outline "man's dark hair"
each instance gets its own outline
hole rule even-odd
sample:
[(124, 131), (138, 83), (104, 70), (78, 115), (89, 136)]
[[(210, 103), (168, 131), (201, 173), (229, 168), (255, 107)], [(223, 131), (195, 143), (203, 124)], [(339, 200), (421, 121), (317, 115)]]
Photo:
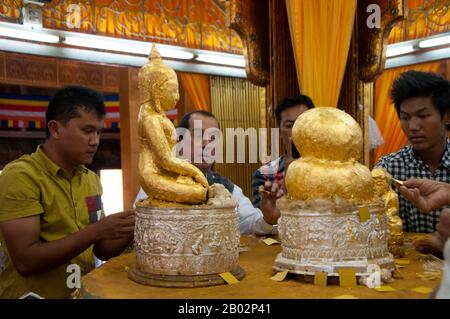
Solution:
[(189, 121), (192, 115), (197, 114), (203, 115), (203, 116), (212, 118), (216, 120), (218, 122), (214, 115), (211, 112), (203, 110), (195, 110), (185, 114), (180, 121), (179, 125), (176, 127), (181, 128), (189, 129)]
[(295, 94), (286, 97), (278, 104), (275, 110), (275, 113), (278, 126), (279, 125), (281, 121), (281, 115), (285, 110), (298, 105), (304, 105), (309, 109), (314, 108), (314, 106), (313, 102), (310, 97), (300, 94)]
[[(442, 77), (434, 73), (417, 71), (412, 70), (403, 73), (394, 81), (391, 92), (391, 97), (394, 103), (398, 116), (400, 113), (400, 106), (403, 101), (410, 98), (421, 97), (431, 97), (432, 103), (439, 111), (442, 118), (450, 109), (450, 82)], [(446, 129), (450, 129), (448, 125)]]
[(103, 118), (106, 113), (103, 95), (96, 91), (85, 87), (77, 86), (70, 86), (57, 90), (55, 93), (50, 99), (46, 113), (46, 136), (49, 137), (48, 122), (52, 120), (60, 121), (64, 126), (73, 118), (79, 117), (78, 109), (81, 109), (86, 112), (90, 112), (94, 111), (98, 116), (99, 118)]

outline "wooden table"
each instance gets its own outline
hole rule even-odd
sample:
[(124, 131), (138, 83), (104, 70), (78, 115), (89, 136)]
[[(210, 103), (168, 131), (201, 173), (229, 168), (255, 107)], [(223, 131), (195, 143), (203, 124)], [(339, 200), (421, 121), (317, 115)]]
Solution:
[(399, 270), (404, 278), (395, 280), (390, 286), (397, 290), (392, 292), (381, 292), (362, 286), (351, 288), (346, 288), (334, 285), (322, 287), (302, 282), (294, 275), (289, 275), (283, 282), (277, 282), (270, 279), (274, 274), (272, 268), (275, 258), (281, 249), (281, 245), (273, 245), (269, 246), (263, 243), (261, 237), (244, 237), (240, 240), (247, 250), (240, 253), (239, 264), (246, 270), (246, 275), (242, 281), (236, 284), (215, 286), (200, 288), (164, 288), (141, 285), (128, 279), (127, 272), (135, 261), (134, 253), (123, 255), (112, 259), (82, 278), (82, 286), (78, 293), (81, 298), (131, 298), (135, 299), (146, 298), (171, 299), (194, 299), (198, 298), (207, 299), (269, 299), (332, 298), (348, 295), (360, 298), (429, 298), (429, 294), (416, 292), (410, 289), (422, 286), (434, 289), (440, 283), (440, 278), (429, 281), (423, 280), (416, 276), (424, 271), (420, 259), (422, 255), (414, 250), (410, 240), (415, 238), (409, 235), (405, 241), (406, 253), (405, 259), (410, 260), (410, 264)]

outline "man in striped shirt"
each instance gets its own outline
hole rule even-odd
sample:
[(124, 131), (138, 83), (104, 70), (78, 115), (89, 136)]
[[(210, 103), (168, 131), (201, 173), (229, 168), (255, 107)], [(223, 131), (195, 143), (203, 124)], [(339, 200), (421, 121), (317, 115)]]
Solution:
[[(376, 166), (384, 168), (397, 180), (406, 180), (411, 178), (428, 179), (450, 183), (450, 142), (447, 137), (450, 120), (450, 83), (445, 79), (432, 73), (413, 71), (403, 72), (394, 82), (391, 94), (403, 130), (411, 144), (404, 147), (397, 152), (389, 154), (381, 158)], [(403, 223), (403, 230), (409, 232), (431, 233), (435, 231), (442, 210), (438, 209), (424, 215), (396, 189), (399, 196), (399, 213)]]

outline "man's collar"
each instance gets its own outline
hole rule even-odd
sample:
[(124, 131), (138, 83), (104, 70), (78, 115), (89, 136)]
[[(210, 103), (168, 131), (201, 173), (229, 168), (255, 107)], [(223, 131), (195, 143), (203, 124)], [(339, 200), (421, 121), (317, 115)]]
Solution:
[[(409, 157), (408, 163), (410, 167), (416, 167), (420, 165), (426, 165), (422, 158), (416, 153), (411, 145), (406, 146), (405, 154)], [(450, 169), (450, 141), (447, 137), (446, 144), (446, 148), (444, 153), (440, 161), (440, 165), (445, 166), (445, 167)]]
[[(51, 160), (45, 153), (43, 149), (43, 145), (41, 144), (40, 146), (39, 144), (35, 153), (40, 163), (43, 163), (44, 167), (48, 170), (49, 173), (55, 176), (59, 174), (66, 175), (63, 169)], [(84, 165), (80, 165), (74, 169), (74, 176), (77, 176), (88, 172), (88, 170)]]

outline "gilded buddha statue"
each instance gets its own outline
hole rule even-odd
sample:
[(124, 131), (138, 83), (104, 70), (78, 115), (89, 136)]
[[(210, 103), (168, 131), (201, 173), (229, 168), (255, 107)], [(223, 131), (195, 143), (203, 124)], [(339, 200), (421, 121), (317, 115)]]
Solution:
[(144, 206), (148, 205), (167, 206), (174, 203), (195, 204), (205, 203), (207, 198), (208, 182), (203, 173), (196, 167), (185, 160), (175, 157), (172, 151), (176, 144), (175, 135), (175, 128), (173, 124), (167, 117), (165, 112), (174, 108), (179, 99), (178, 80), (175, 72), (164, 64), (157, 49), (153, 46), (148, 63), (141, 68), (139, 75), (140, 100), (141, 104), (138, 121), (138, 132), (140, 144), (139, 169), (139, 181), (149, 198), (138, 205)]
[(198, 168), (185, 160), (177, 158), (172, 151), (176, 145), (174, 126), (164, 113), (174, 108), (179, 98), (177, 77), (175, 72), (164, 64), (155, 46), (153, 46), (148, 63), (142, 67), (139, 73), (139, 84), (141, 104), (138, 120), (138, 132), (140, 144), (139, 169), (139, 181), (148, 198), (136, 204), (135, 244), (136, 262), (128, 273), (129, 278), (139, 283), (167, 287), (192, 287), (225, 284), (219, 273), (230, 272), (238, 279), (244, 278), (245, 272), (238, 264), (239, 250), (239, 218), (236, 212), (236, 203), (226, 188), (220, 184), (208, 185), (207, 179)]
[(404, 239), (402, 227), (402, 221), (398, 214), (399, 210), (399, 203), (398, 196), (394, 190), (391, 187), (392, 176), (385, 170), (381, 168), (376, 168), (372, 170), (372, 175), (374, 182), (374, 193), (381, 198), (385, 204), (386, 213), (388, 217), (389, 231), (388, 247), (390, 252), (396, 257), (404, 257), (404, 252), (403, 243)]
[(278, 271), (287, 270), (292, 273), (311, 276), (318, 272), (325, 272), (331, 277), (339, 277), (340, 268), (353, 268), (360, 279), (370, 275), (372, 267), (382, 268), (380, 272), (385, 280), (389, 281), (390, 274), (394, 267), (394, 260), (388, 249), (388, 222), (383, 201), (374, 191), (374, 181), (369, 169), (358, 162), (362, 145), (362, 131), (358, 124), (350, 115), (336, 108), (318, 107), (305, 112), (297, 118), (292, 131), (292, 139), (302, 157), (289, 164), (284, 183), (288, 193), (276, 202), (281, 214), (278, 225), (282, 244), (282, 252), (278, 255), (273, 268)]

